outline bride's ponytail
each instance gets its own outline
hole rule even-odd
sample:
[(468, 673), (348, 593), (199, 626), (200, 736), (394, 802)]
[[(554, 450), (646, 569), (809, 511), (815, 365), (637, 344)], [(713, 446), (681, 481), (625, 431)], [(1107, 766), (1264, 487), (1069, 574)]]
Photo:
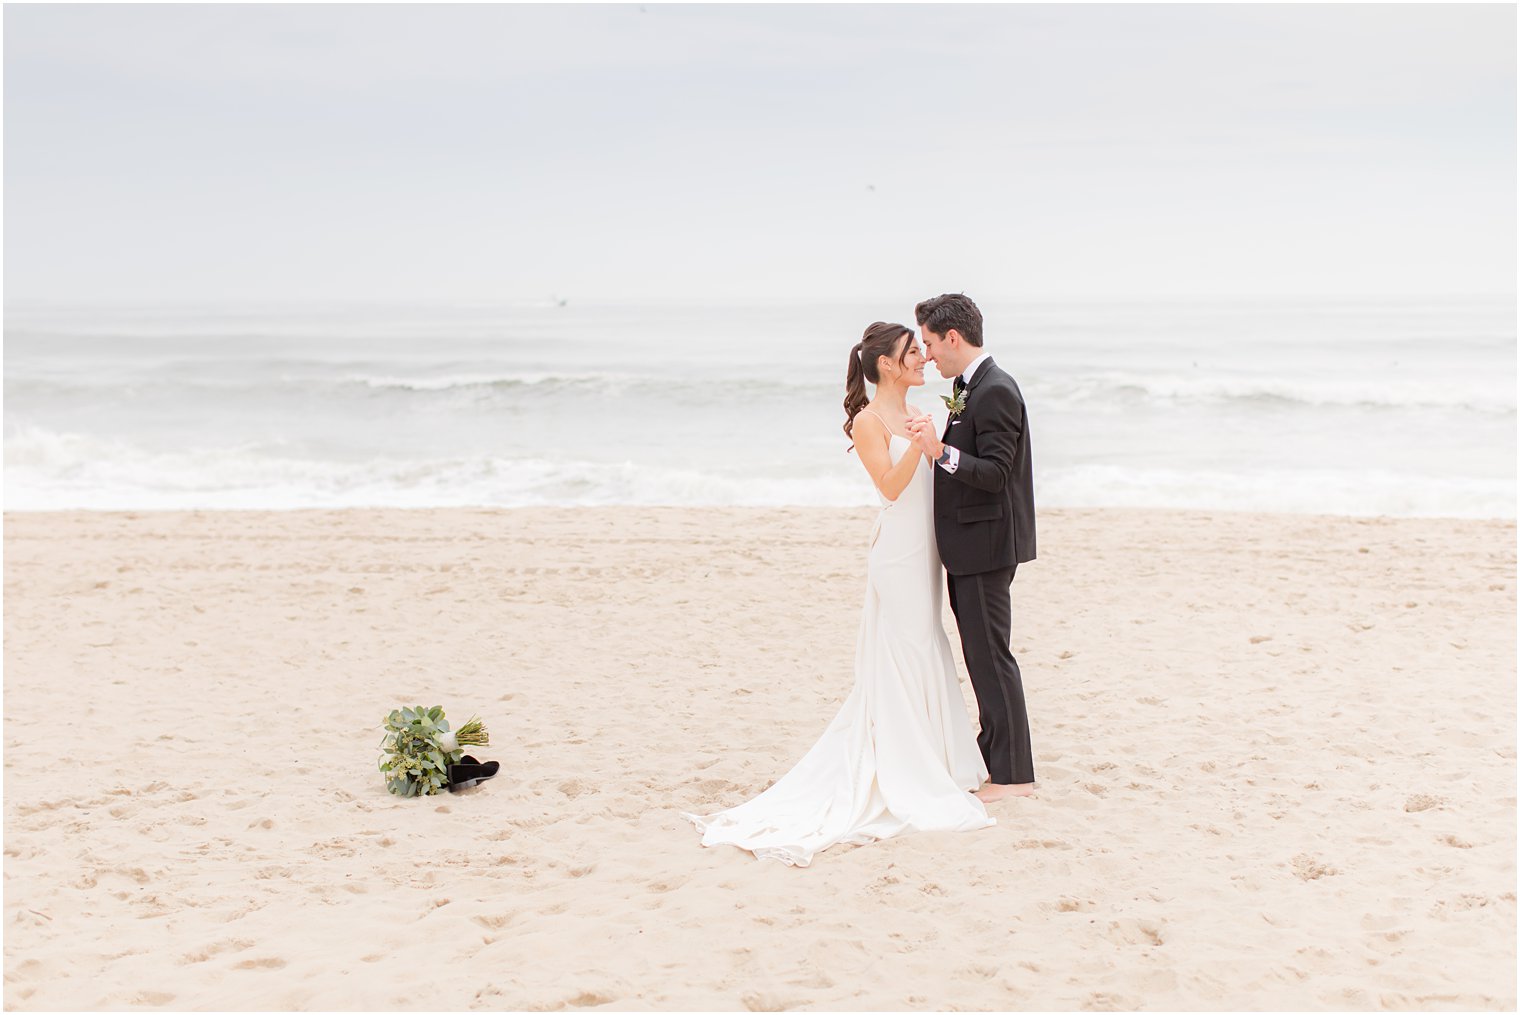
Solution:
[(847, 375), (846, 393), (843, 404), (846, 417), (843, 429), (847, 436), (852, 438), (852, 447), (854, 418), (869, 401), (865, 387), (862, 353), (863, 342), (857, 344), (851, 349)]
[[(911, 330), (900, 324), (875, 322), (865, 330), (862, 340), (852, 348), (847, 373), (846, 392), (843, 404), (846, 416), (843, 431), (853, 440), (854, 417), (870, 402), (864, 385), (868, 381), (873, 384), (879, 383), (877, 363), (881, 356), (891, 356), (897, 343), (905, 335), (911, 336)], [(899, 364), (905, 358), (910, 342), (904, 342), (898, 357)]]

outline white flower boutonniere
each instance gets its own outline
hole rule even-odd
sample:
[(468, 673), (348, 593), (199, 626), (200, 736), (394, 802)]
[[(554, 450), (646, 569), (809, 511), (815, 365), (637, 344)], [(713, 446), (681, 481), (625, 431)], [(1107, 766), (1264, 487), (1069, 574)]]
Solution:
[(953, 396), (940, 396), (945, 403), (952, 418), (961, 414), (966, 409), (966, 402), (967, 390), (964, 388)]

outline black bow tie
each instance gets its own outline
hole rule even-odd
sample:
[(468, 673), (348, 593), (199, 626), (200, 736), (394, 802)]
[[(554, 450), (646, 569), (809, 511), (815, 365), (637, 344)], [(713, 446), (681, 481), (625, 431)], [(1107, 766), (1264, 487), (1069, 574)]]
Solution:
[(958, 374), (953, 383), (953, 393), (957, 395), (961, 393), (966, 387), (964, 377)]

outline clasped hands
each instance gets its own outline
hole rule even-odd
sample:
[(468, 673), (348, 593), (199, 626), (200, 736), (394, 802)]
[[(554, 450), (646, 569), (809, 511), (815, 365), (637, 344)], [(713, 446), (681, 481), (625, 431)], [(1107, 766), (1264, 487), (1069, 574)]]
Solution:
[(910, 438), (931, 461), (936, 459), (943, 453), (944, 445), (937, 437), (934, 418), (927, 413), (907, 420), (906, 429)]

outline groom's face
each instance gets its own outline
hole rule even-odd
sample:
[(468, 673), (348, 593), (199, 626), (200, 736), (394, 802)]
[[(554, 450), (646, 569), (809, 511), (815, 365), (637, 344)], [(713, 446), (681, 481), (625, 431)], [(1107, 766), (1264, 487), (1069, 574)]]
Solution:
[(944, 379), (955, 378), (963, 369), (958, 360), (956, 344), (945, 336), (933, 332), (926, 327), (922, 327), (921, 332), (926, 358), (935, 363), (939, 372)]

